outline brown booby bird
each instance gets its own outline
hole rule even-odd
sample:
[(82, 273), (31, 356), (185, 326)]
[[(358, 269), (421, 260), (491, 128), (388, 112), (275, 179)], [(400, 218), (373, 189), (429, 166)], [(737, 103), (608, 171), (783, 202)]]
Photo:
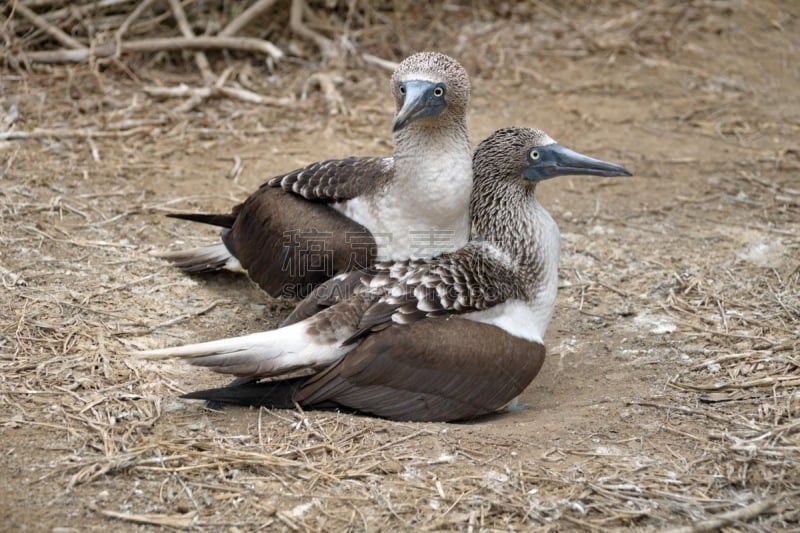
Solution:
[(472, 179), (471, 150), (466, 121), (470, 87), (468, 75), (457, 61), (441, 53), (425, 52), (410, 56), (398, 65), (390, 81), (397, 110), (393, 124), (394, 150), (393, 157), (353, 157), (319, 162), (271, 179), (226, 215), (174, 214), (168, 216), (222, 226), (221, 242), (198, 249), (161, 254), (187, 273), (242, 267), (259, 286), (273, 296), (305, 297), (311, 289), (336, 274), (370, 266), (374, 261), (432, 257), (438, 253), (456, 250), (468, 241), (470, 230), (468, 209)]
[[(188, 394), (187, 398), (291, 409), (296, 403), (307, 408), (331, 407), (346, 408), (395, 420), (448, 421), (467, 419), (495, 411), (517, 396), (537, 374), (545, 355), (543, 337), (555, 306), (560, 239), (557, 225), (535, 197), (537, 182), (560, 175), (630, 176), (624, 167), (584, 156), (557, 144), (541, 130), (509, 128), (496, 131), (479, 145), (473, 157), (474, 183), (470, 207), (475, 236), (463, 248), (429, 259), (377, 263), (369, 272), (344, 273), (316, 289), (302, 304), (320, 311), (275, 330), (199, 344), (140, 352), (138, 356), (151, 359), (182, 358), (191, 364), (242, 377), (269, 379)], [(346, 277), (359, 277), (360, 283), (350, 295), (334, 290)], [(301, 369), (314, 374), (288, 378), (285, 374)]]

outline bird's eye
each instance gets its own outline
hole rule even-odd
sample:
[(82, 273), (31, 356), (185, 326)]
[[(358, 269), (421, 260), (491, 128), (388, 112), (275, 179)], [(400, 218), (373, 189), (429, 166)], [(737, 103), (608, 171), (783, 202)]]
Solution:
[(445, 91), (443, 87), (439, 86), (438, 86), (433, 89), (433, 95), (438, 98), (440, 98), (444, 95)]
[(535, 161), (539, 160), (540, 156), (540, 152), (536, 149), (532, 149), (529, 153), (530, 159), (534, 161)]
[(405, 86), (401, 84), (400, 86), (399, 84), (399, 92), (401, 95), (405, 95), (406, 91)]

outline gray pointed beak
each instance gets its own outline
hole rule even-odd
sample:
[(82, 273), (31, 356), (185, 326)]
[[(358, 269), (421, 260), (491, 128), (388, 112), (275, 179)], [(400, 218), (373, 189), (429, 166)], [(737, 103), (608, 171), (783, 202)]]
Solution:
[(432, 82), (419, 80), (413, 80), (404, 83), (405, 92), (404, 101), (402, 107), (395, 117), (392, 127), (392, 132), (397, 132), (412, 122), (421, 118), (436, 116), (440, 114), (445, 108), (444, 102), (432, 96), (432, 92), (436, 85)]
[(536, 149), (539, 158), (534, 160), (529, 152), (529, 165), (522, 173), (528, 180), (539, 181), (563, 175), (590, 175), (610, 177), (619, 176), (632, 176), (631, 172), (623, 166), (590, 157), (579, 153), (557, 144), (552, 144)]

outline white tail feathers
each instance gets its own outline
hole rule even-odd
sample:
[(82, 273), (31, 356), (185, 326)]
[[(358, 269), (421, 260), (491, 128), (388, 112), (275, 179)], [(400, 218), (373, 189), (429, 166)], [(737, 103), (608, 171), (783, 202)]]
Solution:
[(239, 272), (244, 272), (239, 262), (230, 252), (223, 242), (219, 242), (205, 246), (187, 250), (160, 252), (153, 254), (157, 257), (171, 261), (177, 267), (185, 272), (194, 273), (210, 272), (224, 269)]
[(301, 322), (285, 328), (238, 337), (168, 348), (135, 352), (134, 356), (142, 359), (159, 360), (176, 358), (185, 359), (192, 365), (208, 367), (217, 372), (239, 376), (256, 377), (265, 377), (281, 374), (297, 368), (321, 366), (333, 362), (353, 347), (341, 347), (337, 344), (319, 344), (306, 333), (307, 326)]

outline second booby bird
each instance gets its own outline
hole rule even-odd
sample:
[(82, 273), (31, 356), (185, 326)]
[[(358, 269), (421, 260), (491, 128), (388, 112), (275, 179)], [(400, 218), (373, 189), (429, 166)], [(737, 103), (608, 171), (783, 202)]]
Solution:
[[(276, 330), (198, 344), (140, 352), (138, 356), (151, 359), (180, 358), (215, 371), (250, 378), (268, 378), (190, 394), (188, 398), (282, 408), (295, 406), (347, 408), (395, 420), (446, 421), (467, 419), (495, 411), (517, 396), (537, 374), (545, 355), (543, 339), (556, 299), (560, 241), (558, 226), (536, 199), (535, 188), (540, 181), (560, 175), (630, 176), (624, 167), (581, 155), (558, 144), (542, 131), (523, 128), (509, 128), (496, 131), (479, 145), (473, 157), (474, 180), (470, 211), (475, 232), (472, 240), (462, 248), (430, 259), (379, 263), (368, 273), (343, 274), (316, 289), (300, 306), (321, 310)], [(353, 294), (338, 293), (336, 286), (353, 287), (344, 277), (361, 277)], [(288, 378), (286, 374), (300, 370), (314, 374)]]
[(425, 52), (412, 55), (401, 62), (391, 77), (391, 89), (397, 107), (393, 125), (394, 157), (357, 157), (319, 162), (269, 180), (227, 215), (179, 214), (170, 216), (222, 226), (221, 242), (203, 248), (162, 254), (186, 272), (205, 272), (233, 265), (242, 267), (257, 284), (272, 296), (304, 297), (314, 287), (338, 273), (369, 266), (376, 260), (396, 260), (431, 257), (439, 253), (456, 250), (468, 241), (470, 230), (468, 207), (472, 180), (471, 149), (466, 121), (470, 87), (468, 75), (457, 61), (441, 53)]

